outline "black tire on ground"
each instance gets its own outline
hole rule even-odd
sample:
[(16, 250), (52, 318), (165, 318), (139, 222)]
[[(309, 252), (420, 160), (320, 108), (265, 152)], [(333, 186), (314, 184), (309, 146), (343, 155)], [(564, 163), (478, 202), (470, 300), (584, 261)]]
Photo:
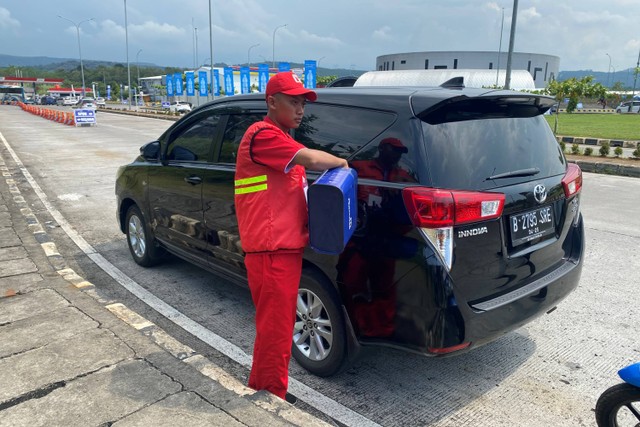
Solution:
[(132, 205), (127, 211), (126, 220), (126, 230), (127, 240), (130, 252), (135, 262), (144, 267), (149, 267), (158, 264), (164, 254), (164, 250), (158, 246), (153, 235), (140, 210), (136, 205)]
[(620, 412), (625, 412), (628, 419), (636, 421), (632, 424), (620, 424), (623, 425), (636, 425), (640, 424), (640, 398), (640, 388), (627, 383), (622, 383), (611, 387), (603, 392), (597, 401), (595, 413), (598, 427), (618, 427), (618, 422), (617, 417)]
[(339, 297), (335, 289), (327, 279), (314, 272), (303, 269), (301, 284), (299, 288), (292, 348), (292, 355), (300, 365), (315, 375), (322, 377), (326, 377), (336, 374), (346, 365), (347, 353), (345, 321)]

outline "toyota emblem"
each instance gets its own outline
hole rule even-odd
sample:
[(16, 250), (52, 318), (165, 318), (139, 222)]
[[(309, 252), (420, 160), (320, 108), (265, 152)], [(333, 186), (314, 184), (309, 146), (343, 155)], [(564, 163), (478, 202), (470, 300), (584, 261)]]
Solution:
[(534, 191), (533, 192), (535, 200), (540, 204), (544, 203), (547, 197), (547, 193), (546, 189), (544, 185), (539, 184), (534, 187)]

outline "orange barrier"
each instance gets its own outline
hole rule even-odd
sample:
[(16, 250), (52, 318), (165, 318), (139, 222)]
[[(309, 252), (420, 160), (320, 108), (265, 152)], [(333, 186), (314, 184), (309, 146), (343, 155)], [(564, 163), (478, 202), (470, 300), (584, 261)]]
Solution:
[(12, 104), (20, 106), (22, 110), (32, 114), (37, 115), (44, 118), (58, 123), (72, 126), (76, 126), (74, 114), (73, 112), (67, 112), (58, 110), (54, 110), (46, 108), (37, 107), (33, 105), (28, 105), (20, 102)]

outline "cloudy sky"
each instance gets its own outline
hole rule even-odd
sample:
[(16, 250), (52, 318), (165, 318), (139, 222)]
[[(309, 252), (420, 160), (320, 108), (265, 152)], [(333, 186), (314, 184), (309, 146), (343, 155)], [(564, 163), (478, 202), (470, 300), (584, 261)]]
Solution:
[[(68, 19), (76, 23), (93, 18), (79, 27), (83, 60), (102, 60), (126, 62), (125, 3), (127, 12), (129, 59), (165, 66), (191, 67), (209, 62), (209, 4), (212, 4), (213, 51), (214, 61), (230, 64), (246, 63), (250, 57), (252, 63), (272, 61), (274, 48), (273, 39), (275, 30), (275, 61), (302, 62), (306, 59), (319, 60), (322, 67), (368, 70), (375, 68), (376, 57), (384, 54), (419, 51), (478, 50), (498, 51), (503, 7), (504, 13), (503, 52), (507, 49), (514, 0), (368, 0), (326, 0), (322, 1), (242, 0), (0, 0), (0, 54), (78, 58), (76, 27)], [(590, 69), (608, 72), (611, 57), (611, 71), (620, 71), (635, 66), (640, 48), (640, 0), (519, 0), (515, 51), (550, 54), (560, 56), (560, 70)]]

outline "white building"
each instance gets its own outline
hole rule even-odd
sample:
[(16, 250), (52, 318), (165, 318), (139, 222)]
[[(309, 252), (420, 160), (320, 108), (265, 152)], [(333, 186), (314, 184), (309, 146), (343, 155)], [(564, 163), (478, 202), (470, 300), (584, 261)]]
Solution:
[[(380, 71), (395, 70), (439, 70), (462, 69), (493, 70), (498, 78), (497, 85), (504, 86), (505, 73), (507, 62), (507, 52), (477, 51), (425, 51), (419, 52), (400, 53), (383, 55), (376, 57), (376, 70)], [(514, 52), (512, 56), (512, 70), (525, 70), (531, 74), (536, 88), (545, 88), (550, 81), (557, 79), (559, 69), (560, 57), (551, 55), (530, 53)]]

